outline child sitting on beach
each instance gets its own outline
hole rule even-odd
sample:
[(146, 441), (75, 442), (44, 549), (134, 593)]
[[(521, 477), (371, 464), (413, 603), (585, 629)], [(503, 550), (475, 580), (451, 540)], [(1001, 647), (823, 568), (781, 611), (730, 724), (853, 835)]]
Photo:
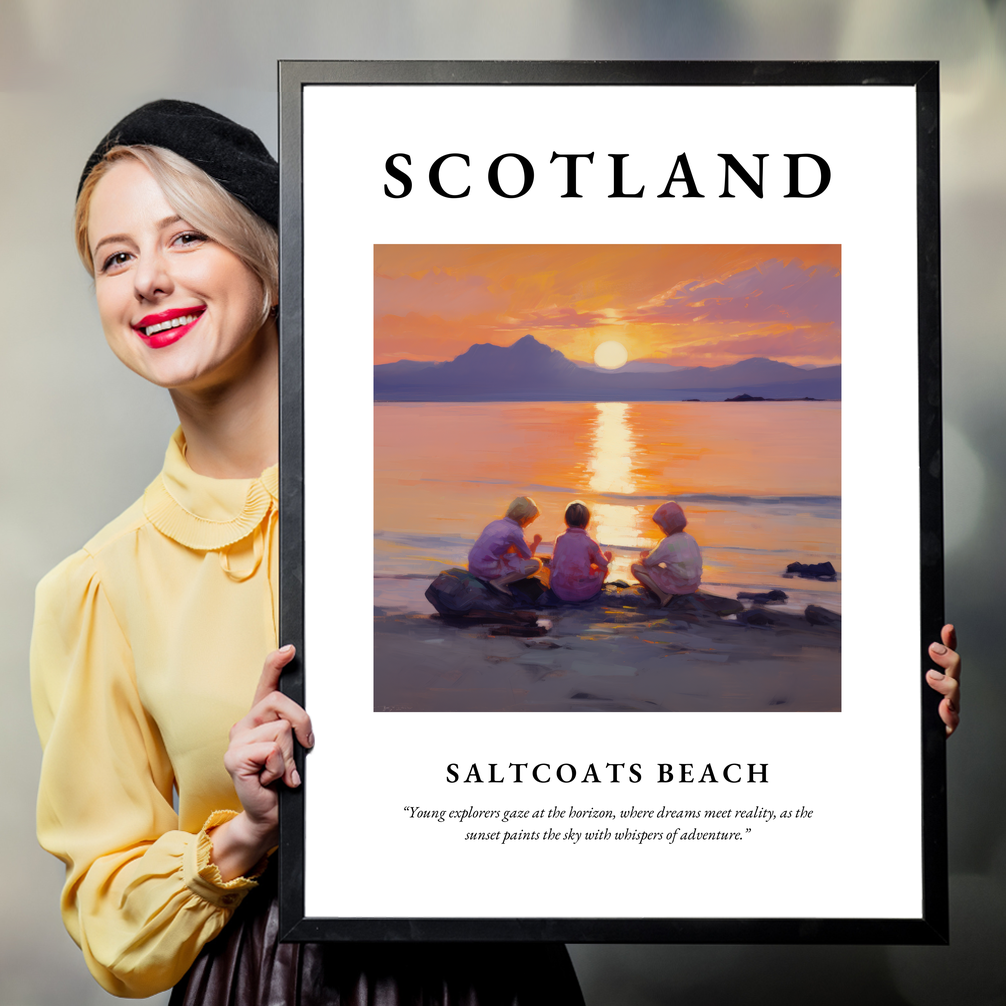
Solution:
[(574, 501), (567, 506), (564, 517), (568, 529), (555, 539), (550, 566), (550, 588), (561, 600), (574, 603), (590, 599), (599, 593), (608, 571), (608, 565), (613, 557), (610, 550), (602, 554), (598, 545), (587, 533), (586, 529), (590, 519), (590, 511), (582, 501)]
[(692, 536), (684, 532), (687, 520), (681, 507), (675, 502), (665, 502), (654, 513), (652, 519), (664, 532), (665, 536), (653, 551), (643, 550), (640, 554), (641, 562), (630, 567), (635, 578), (656, 594), (662, 607), (668, 605), (675, 596), (693, 594), (699, 586), (702, 574), (702, 559), (698, 544)]
[(468, 558), (468, 569), (471, 574), (489, 582), (490, 586), (502, 593), (510, 594), (509, 584), (534, 574), (541, 568), (541, 562), (533, 558), (542, 537), (536, 533), (530, 547), (525, 540), (522, 530), (539, 516), (539, 511), (533, 500), (523, 495), (513, 500), (507, 509), (505, 517), (494, 521), (487, 525), (470, 551)]

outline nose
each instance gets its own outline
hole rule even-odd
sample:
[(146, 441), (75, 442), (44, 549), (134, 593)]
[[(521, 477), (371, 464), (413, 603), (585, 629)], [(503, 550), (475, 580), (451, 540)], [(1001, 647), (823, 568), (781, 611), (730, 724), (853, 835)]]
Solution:
[(138, 301), (154, 302), (173, 293), (173, 283), (170, 273), (169, 264), (165, 255), (158, 249), (140, 255), (133, 273), (135, 295)]

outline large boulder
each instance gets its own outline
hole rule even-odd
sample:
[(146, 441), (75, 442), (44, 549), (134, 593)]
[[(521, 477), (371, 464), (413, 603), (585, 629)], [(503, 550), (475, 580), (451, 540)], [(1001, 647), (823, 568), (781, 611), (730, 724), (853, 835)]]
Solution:
[(518, 608), (541, 607), (548, 603), (548, 592), (538, 579), (532, 578), (524, 579), (510, 585), (511, 596), (494, 590), (486, 581), (478, 578), (463, 568), (450, 568), (442, 571), (431, 583), (425, 593), (426, 598), (441, 615), (460, 617), (482, 617), (511, 614)]
[(812, 624), (832, 628), (837, 628), (841, 626), (841, 615), (831, 611), (821, 606), (811, 604), (806, 607), (805, 615), (806, 620)]
[(431, 583), (425, 592), (426, 598), (441, 615), (465, 616), (475, 613), (506, 613), (514, 609), (513, 599), (492, 589), (488, 584), (460, 568), (450, 568), (442, 571)]
[(835, 581), (837, 573), (831, 562), (807, 564), (799, 562), (794, 562), (787, 565), (786, 573), (782, 575), (789, 577), (796, 576), (804, 578)]

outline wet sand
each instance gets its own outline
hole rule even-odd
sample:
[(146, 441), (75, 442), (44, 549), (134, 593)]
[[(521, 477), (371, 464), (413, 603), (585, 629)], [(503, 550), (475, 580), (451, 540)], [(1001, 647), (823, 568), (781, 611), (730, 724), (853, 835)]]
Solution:
[(644, 588), (607, 586), (601, 599), (589, 605), (539, 609), (519, 619), (456, 620), (430, 613), (422, 594), (430, 580), (410, 577), (396, 605), (375, 608), (374, 702), (377, 711), (839, 711), (841, 698), (840, 627), (813, 625), (800, 614), (745, 602), (742, 613), (724, 618), (684, 601), (663, 610)]

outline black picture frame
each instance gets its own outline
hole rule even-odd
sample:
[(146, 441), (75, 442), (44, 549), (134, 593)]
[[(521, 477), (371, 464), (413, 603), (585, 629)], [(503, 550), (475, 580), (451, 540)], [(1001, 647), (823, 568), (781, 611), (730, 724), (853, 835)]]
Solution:
[(305, 86), (390, 85), (442, 88), (465, 84), (500, 88), (539, 85), (679, 87), (688, 85), (781, 88), (794, 86), (913, 87), (916, 109), (919, 445), (921, 613), (918, 659), (922, 717), (918, 755), (921, 762), (922, 796), (918, 837), (922, 850), (922, 905), (918, 918), (445, 918), (313, 917), (305, 914), (305, 807), (311, 796), (311, 759), (298, 749), (297, 759), (304, 785), (296, 791), (282, 790), (279, 860), (281, 932), (286, 941), (528, 941), (674, 943), (940, 944), (948, 941), (948, 905), (944, 728), (936, 713), (939, 697), (924, 684), (928, 642), (938, 638), (944, 609), (943, 575), (940, 336), (939, 67), (935, 62), (514, 62), (282, 61), (279, 66), (281, 197), (280, 219), (281, 447), (281, 569), (280, 640), (296, 644), (299, 654), (282, 677), (283, 692), (312, 710), (308, 671), (312, 654), (305, 648), (304, 549), (304, 432), (302, 136), (302, 103)]

